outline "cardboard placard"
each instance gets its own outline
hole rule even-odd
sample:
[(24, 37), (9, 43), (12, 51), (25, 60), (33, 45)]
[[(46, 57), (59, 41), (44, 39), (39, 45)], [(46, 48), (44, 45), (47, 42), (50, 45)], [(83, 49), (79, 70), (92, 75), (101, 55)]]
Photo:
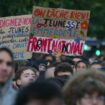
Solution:
[[(4, 17), (0, 18), (0, 47), (5, 47), (10, 48), (13, 52), (15, 56), (13, 56), (18, 60), (19, 59), (23, 58), (24, 59), (28, 59), (30, 58), (32, 54), (27, 53), (27, 44), (30, 32), (30, 28), (32, 21), (32, 15), (21, 15), (23, 16), (18, 16)], [(19, 54), (23, 56), (24, 57), (19, 57), (19, 55)], [(17, 56), (18, 54), (18, 57), (15, 57)]]
[(86, 39), (87, 33), (89, 22), (90, 15), (90, 11), (74, 10), (62, 9), (50, 8), (38, 7), (34, 7), (33, 10), (32, 18), (32, 22), (31, 31), (34, 36), (45, 37), (53, 37), (65, 39), (74, 39), (78, 37), (84, 40)]
[(84, 41), (76, 42), (78, 41), (63, 39), (57, 39), (45, 37), (30, 37), (28, 42), (28, 46), (27, 50), (30, 52), (43, 53), (47, 53), (52, 52), (52, 53), (56, 52), (56, 49), (58, 49), (64, 53), (64, 55), (66, 55), (73, 56), (78, 55), (78, 56), (83, 54), (83, 49)]

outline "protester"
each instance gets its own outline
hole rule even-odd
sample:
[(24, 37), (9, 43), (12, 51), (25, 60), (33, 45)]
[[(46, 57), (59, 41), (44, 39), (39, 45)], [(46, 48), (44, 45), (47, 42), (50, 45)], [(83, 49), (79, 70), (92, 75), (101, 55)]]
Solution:
[(91, 68), (96, 69), (101, 69), (102, 67), (102, 66), (101, 62), (94, 62), (91, 64)]
[(55, 72), (54, 73), (55, 77), (62, 76), (69, 76), (73, 74), (73, 70), (70, 64), (65, 62), (66, 63), (61, 63), (55, 68)]
[(81, 72), (78, 73), (80, 74), (76, 74), (71, 78), (70, 82), (69, 80), (68, 82), (64, 88), (64, 97), (66, 104), (67, 105), (105, 105), (105, 73), (101, 71), (97, 71), (99, 70), (94, 71), (94, 69), (92, 70), (88, 70)]
[(88, 68), (88, 63), (82, 60), (80, 61), (78, 61), (75, 66), (75, 71), (80, 71), (84, 70)]
[(11, 51), (9, 49), (5, 48), (0, 48), (0, 105), (13, 105), (14, 101), (15, 101), (16, 91), (13, 89), (12, 84), (13, 70), (13, 55)]
[(39, 74), (38, 70), (32, 67), (21, 67), (17, 72), (15, 78), (15, 82), (19, 89), (20, 88), (21, 88), (28, 85), (33, 82), (38, 78)]
[(65, 84), (66, 82), (70, 77), (71, 76), (73, 75), (73, 70), (70, 64), (65, 62), (59, 64), (55, 67), (54, 74), (54, 78), (49, 78), (48, 80), (53, 83), (60, 87), (61, 89)]
[(45, 78), (51, 78), (56, 77), (54, 75), (55, 67), (49, 67), (45, 73)]
[(76, 57), (72, 57), (74, 58), (72, 59), (75, 64), (79, 61), (83, 59), (79, 56), (74, 56)]
[(55, 57), (50, 54), (48, 54), (43, 57), (43, 58), (46, 62), (48, 68), (55, 60)]
[(26, 87), (21, 90), (20, 91), (17, 97), (16, 101), (14, 105), (63, 105), (63, 99), (61, 90), (55, 85), (46, 81), (38, 81), (34, 83), (33, 83)]
[(43, 58), (43, 54), (36, 53), (32, 53), (32, 58), (30, 60), (29, 58), (26, 66), (34, 67), (39, 69), (41, 67), (39, 66), (43, 64), (46, 65), (46, 63), (44, 59)]

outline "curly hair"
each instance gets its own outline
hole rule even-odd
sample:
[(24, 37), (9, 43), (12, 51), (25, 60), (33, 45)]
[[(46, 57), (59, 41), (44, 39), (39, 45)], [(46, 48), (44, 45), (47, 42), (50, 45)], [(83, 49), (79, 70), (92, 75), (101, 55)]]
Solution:
[(63, 90), (64, 94), (64, 98), (67, 105), (76, 105), (77, 100), (81, 99), (86, 93), (89, 94), (93, 94), (94, 92), (98, 92), (99, 95), (104, 95), (105, 97), (105, 72), (102, 71), (89, 69), (90, 70), (83, 71), (76, 74), (68, 81)]

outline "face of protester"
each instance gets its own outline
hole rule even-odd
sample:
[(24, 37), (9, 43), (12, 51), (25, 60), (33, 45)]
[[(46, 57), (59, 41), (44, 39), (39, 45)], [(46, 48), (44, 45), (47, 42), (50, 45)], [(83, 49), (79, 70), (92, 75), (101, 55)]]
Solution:
[(31, 83), (35, 81), (37, 77), (36, 76), (35, 72), (31, 71), (33, 70), (28, 69), (26, 70), (24, 70), (20, 77), (20, 79), (18, 81), (18, 85), (22, 86), (22, 87), (26, 86)]
[(58, 98), (56, 98), (52, 99), (51, 101), (49, 101), (47, 105), (63, 105), (64, 104), (62, 100)]
[(48, 56), (45, 58), (47, 62), (47, 66), (49, 66), (53, 60), (54, 59), (50, 56)]
[(40, 100), (33, 100), (29, 101), (26, 105), (48, 105), (46, 103)]
[(90, 67), (93, 69), (100, 69), (102, 66), (99, 64), (95, 64)]
[(3, 51), (1, 52), (0, 53), (0, 84), (3, 83), (4, 83), (11, 78), (12, 78), (13, 71), (12, 64), (12, 58), (11, 57), (7, 52)]
[(26, 105), (63, 105), (63, 101), (61, 99), (57, 98), (53, 99), (48, 102), (46, 102), (39, 100), (33, 100), (27, 103)]
[(85, 63), (81, 62), (77, 64), (76, 71), (78, 71), (85, 70), (87, 67)]
[(54, 76), (55, 67), (51, 67), (50, 69), (49, 67), (45, 73), (45, 77), (48, 78), (53, 78)]
[(73, 75), (69, 72), (58, 72), (57, 76), (68, 76)]
[(99, 96), (97, 92), (96, 92), (91, 95), (85, 94), (85, 96), (79, 100), (77, 105), (105, 105), (105, 97), (103, 96)]

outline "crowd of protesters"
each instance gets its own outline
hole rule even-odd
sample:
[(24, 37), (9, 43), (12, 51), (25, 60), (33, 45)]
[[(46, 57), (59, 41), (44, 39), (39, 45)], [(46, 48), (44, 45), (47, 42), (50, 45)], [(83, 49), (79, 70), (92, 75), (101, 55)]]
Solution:
[(20, 65), (15, 61), (14, 60), (12, 52), (9, 49), (5, 48), (0, 48), (0, 105), (105, 105), (105, 79), (104, 62), (105, 58), (104, 55), (102, 55), (92, 61), (88, 58), (78, 56), (70, 57), (65, 56), (57, 49), (55, 53), (53, 54), (46, 54), (48, 55), (42, 54), (38, 54), (34, 53), (32, 54), (32, 58), (24, 62), (26, 63), (22, 65)]

